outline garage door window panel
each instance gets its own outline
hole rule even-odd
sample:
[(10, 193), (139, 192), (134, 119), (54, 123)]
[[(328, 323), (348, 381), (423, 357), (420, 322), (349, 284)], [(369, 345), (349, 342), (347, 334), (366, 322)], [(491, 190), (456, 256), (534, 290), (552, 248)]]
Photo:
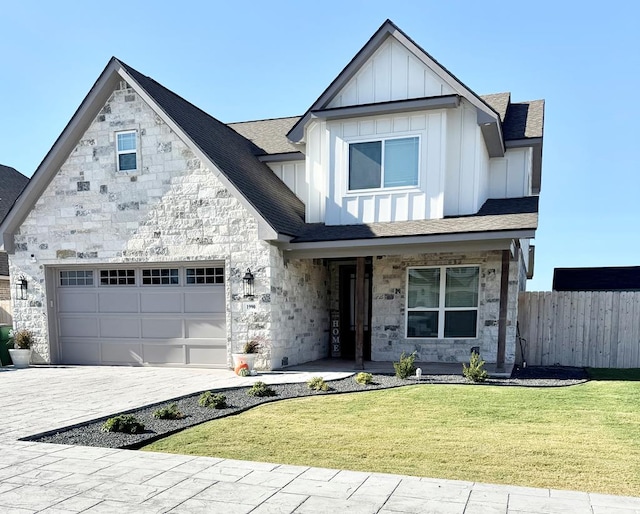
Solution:
[(78, 286), (94, 286), (93, 271), (91, 270), (86, 271), (84, 270), (64, 270), (60, 272), (60, 286), (66, 287), (71, 286), (71, 287)]
[(178, 268), (167, 269), (160, 268), (156, 269), (142, 269), (142, 285), (179, 285), (179, 272)]
[(186, 283), (189, 285), (220, 284), (224, 284), (224, 268), (220, 267), (201, 267), (197, 268), (186, 268)]
[(100, 270), (100, 286), (121, 286), (136, 285), (136, 281), (135, 270), (131, 269), (117, 269), (113, 270)]

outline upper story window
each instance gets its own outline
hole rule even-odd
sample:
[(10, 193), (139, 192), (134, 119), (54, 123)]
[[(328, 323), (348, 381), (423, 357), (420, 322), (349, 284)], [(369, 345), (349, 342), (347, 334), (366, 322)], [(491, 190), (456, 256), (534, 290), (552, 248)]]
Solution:
[(136, 131), (116, 132), (117, 156), (117, 163), (118, 171), (135, 171), (137, 168), (137, 135)]
[(451, 267), (414, 268), (408, 269), (407, 286), (407, 338), (477, 338), (477, 328), (479, 288), (479, 266), (453, 266)]
[(419, 137), (407, 137), (353, 143), (349, 144), (349, 190), (377, 189), (418, 185), (419, 157)]

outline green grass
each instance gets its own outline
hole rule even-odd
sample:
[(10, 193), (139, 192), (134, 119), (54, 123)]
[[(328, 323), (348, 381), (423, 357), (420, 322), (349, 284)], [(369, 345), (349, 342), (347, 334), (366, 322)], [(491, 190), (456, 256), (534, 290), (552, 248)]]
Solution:
[(152, 444), (145, 450), (356, 470), (394, 473), (443, 478), (640, 496), (640, 383), (619, 381), (594, 381), (581, 385), (562, 388), (530, 388), (444, 385), (416, 386), (354, 394), (303, 398), (264, 405), (239, 415), (206, 423)]

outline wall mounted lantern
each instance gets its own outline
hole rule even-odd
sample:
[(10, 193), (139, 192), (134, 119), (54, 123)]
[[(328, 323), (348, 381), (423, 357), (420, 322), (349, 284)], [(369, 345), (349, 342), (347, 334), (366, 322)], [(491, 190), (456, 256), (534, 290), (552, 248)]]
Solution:
[(23, 300), (27, 299), (27, 294), (28, 282), (25, 276), (23, 274), (17, 278), (16, 285), (16, 298)]
[(254, 295), (254, 276), (248, 267), (247, 270), (243, 277), (243, 281), (244, 297), (247, 298), (252, 298)]

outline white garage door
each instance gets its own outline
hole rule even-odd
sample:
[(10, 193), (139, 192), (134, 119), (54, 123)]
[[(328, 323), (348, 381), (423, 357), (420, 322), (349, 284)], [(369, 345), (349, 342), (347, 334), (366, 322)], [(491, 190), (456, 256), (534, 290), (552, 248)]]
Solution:
[(222, 264), (202, 266), (165, 266), (77, 268), (56, 269), (58, 339), (61, 361), (66, 364), (111, 364), (185, 365), (215, 367), (227, 367), (224, 268)]

